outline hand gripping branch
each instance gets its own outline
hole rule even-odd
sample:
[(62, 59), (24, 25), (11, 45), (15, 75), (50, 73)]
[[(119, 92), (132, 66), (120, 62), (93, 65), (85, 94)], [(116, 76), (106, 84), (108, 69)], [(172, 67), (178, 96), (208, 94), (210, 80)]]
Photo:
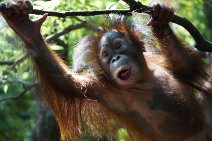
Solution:
[[(151, 15), (153, 11), (154, 10), (150, 7), (143, 5), (141, 2), (133, 0), (122, 0), (125, 2), (129, 5), (130, 9), (126, 9), (108, 10), (102, 10), (82, 11), (68, 11), (64, 12), (46, 11), (34, 9), (33, 10), (31, 14), (42, 15), (46, 13), (48, 13), (48, 16), (54, 16), (63, 18), (67, 17), (84, 16), (91, 16), (107, 14), (117, 14), (130, 15), (133, 13), (131, 12), (145, 13)], [(212, 42), (210, 42), (204, 39), (204, 38), (198, 30), (190, 21), (185, 18), (179, 17), (181, 16), (174, 15), (172, 21), (170, 21), (181, 26), (185, 28), (190, 34), (194, 39), (196, 43), (195, 47), (200, 51), (205, 52), (212, 52)], [(7, 8), (5, 3), (1, 3), (0, 6), (0, 12), (8, 10), (10, 13), (11, 11), (11, 10)]]

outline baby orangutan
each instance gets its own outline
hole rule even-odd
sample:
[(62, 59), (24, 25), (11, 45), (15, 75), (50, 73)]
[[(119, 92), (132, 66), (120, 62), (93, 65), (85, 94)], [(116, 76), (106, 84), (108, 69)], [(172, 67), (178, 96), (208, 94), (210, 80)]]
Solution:
[[(78, 140), (79, 135), (90, 133), (98, 135), (111, 134), (118, 128), (125, 127), (131, 135), (129, 141), (210, 141), (211, 123), (210, 101), (205, 97), (195, 94), (195, 90), (193, 82), (199, 82), (208, 76), (203, 67), (204, 65), (201, 54), (184, 47), (182, 43), (176, 38), (168, 24), (173, 16), (173, 11), (169, 8), (163, 5), (157, 4), (153, 5), (153, 14), (149, 23), (152, 27), (154, 35), (158, 40), (160, 45), (161, 51), (160, 55), (156, 55), (150, 52), (144, 52), (145, 44), (140, 40), (141, 35), (132, 28), (128, 27), (124, 22), (116, 22), (107, 27), (97, 36), (87, 36), (80, 41), (74, 52), (74, 57), (80, 59), (85, 62), (87, 67), (79, 66), (75, 71), (67, 67), (59, 57), (51, 50), (48, 47), (40, 32), (41, 25), (47, 17), (47, 13), (38, 20), (34, 21), (29, 20), (29, 15), (33, 8), (31, 4), (28, 0), (19, 0), (16, 2), (9, 2), (5, 4), (10, 10), (1, 13), (11, 28), (21, 37), (32, 57), (40, 82), (41, 94), (45, 102), (51, 107), (54, 112), (60, 128), (61, 134), (63, 140)], [(79, 69), (87, 68), (80, 74)]]

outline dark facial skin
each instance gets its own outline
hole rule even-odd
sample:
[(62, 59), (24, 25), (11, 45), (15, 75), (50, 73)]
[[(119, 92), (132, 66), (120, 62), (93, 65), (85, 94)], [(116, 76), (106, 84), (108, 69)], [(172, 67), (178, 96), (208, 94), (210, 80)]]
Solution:
[(128, 37), (125, 37), (125, 35), (119, 31), (115, 30), (111, 30), (113, 31), (106, 32), (101, 39), (99, 43), (99, 59), (101, 66), (102, 66), (107, 77), (108, 78), (120, 86), (129, 86), (133, 84), (134, 84), (140, 80), (140, 74), (142, 67), (141, 51), (139, 47), (135, 46)]

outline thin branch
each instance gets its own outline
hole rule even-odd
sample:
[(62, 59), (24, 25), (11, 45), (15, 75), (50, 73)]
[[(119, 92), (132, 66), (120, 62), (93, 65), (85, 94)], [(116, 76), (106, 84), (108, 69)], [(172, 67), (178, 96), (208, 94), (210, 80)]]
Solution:
[(17, 95), (15, 96), (8, 97), (0, 99), (0, 102), (2, 102), (10, 100), (15, 100), (21, 97), (26, 94), (26, 92), (35, 87), (36, 86), (38, 85), (36, 84), (30, 84), (32, 85), (25, 86), (25, 89)]
[(0, 65), (10, 65), (14, 64), (14, 61), (0, 61)]
[[(108, 10), (90, 11), (69, 11), (61, 13), (57, 12), (46, 11), (36, 10), (34, 9), (32, 13), (33, 14), (42, 14), (47, 13), (51, 16), (57, 16), (61, 17), (72, 16), (91, 16), (105, 14), (120, 14), (129, 15), (134, 11), (140, 13), (152, 14), (153, 10), (152, 8), (144, 5), (138, 1), (130, 0), (122, 0), (124, 1), (130, 6), (130, 10), (122, 10), (124, 9), (116, 10)], [(175, 23), (182, 26), (183, 27), (189, 32), (196, 42), (196, 46), (195, 46), (199, 51), (208, 52), (212, 52), (212, 42), (210, 42), (204, 39), (200, 32), (198, 30), (190, 21), (185, 18), (180, 17), (176, 15), (175, 14), (171, 22)]]
[[(24, 87), (32, 84), (26, 81), (14, 79), (6, 79), (2, 78), (4, 79), (0, 80), (0, 84), (4, 84), (13, 83), (18, 83), (22, 85)], [(36, 84), (39, 82), (34, 82), (33, 85), (35, 83)]]
[(12, 66), (11, 65), (12, 68), (21, 63), (25, 60), (30, 56), (29, 53), (24, 53), (22, 56), (15, 60)]
[(58, 38), (59, 37), (68, 33), (73, 30), (79, 29), (86, 26), (86, 22), (84, 21), (80, 23), (75, 25), (71, 25), (56, 33), (46, 37), (46, 40), (49, 42), (53, 40)]
[(194, 39), (196, 43), (195, 47), (200, 51), (205, 52), (212, 52), (212, 42), (208, 41), (205, 39), (204, 38), (198, 30), (190, 21), (185, 18), (180, 17), (175, 15), (172, 21), (172, 22), (182, 26), (183, 27), (187, 30)]
[(86, 23), (85, 27), (91, 30), (96, 31), (102, 31), (102, 28), (100, 27), (95, 24), (89, 22), (89, 23), (86, 21), (79, 19), (81, 18), (75, 17), (74, 16), (75, 19), (81, 22), (86, 22)]
[[(207, 52), (212, 52), (212, 42), (210, 42), (204, 39), (204, 38), (198, 30), (190, 21), (185, 18), (180, 17), (176, 15), (175, 14), (171, 22), (175, 23), (185, 28), (190, 34), (194, 39), (196, 43), (195, 47), (200, 51)], [(129, 5), (131, 10), (136, 10), (136, 12), (143, 12), (151, 15), (153, 11), (154, 10), (150, 7), (143, 5), (141, 2), (133, 0), (122, 0), (125, 2)], [(140, 10), (141, 7), (142, 11), (138, 11)]]
[[(59, 17), (64, 18), (68, 16), (70, 17), (79, 16), (90, 16), (106, 14), (115, 14), (132, 15), (130, 14), (134, 11), (140, 13), (144, 12), (142, 13), (152, 14), (152, 8), (144, 5), (141, 2), (133, 0), (122, 0), (125, 2), (130, 6), (130, 9), (128, 10), (124, 9), (114, 10), (102, 10), (84, 11), (70, 11), (62, 12), (46, 11), (34, 9), (31, 14), (42, 15), (46, 13), (48, 13), (49, 16), (55, 16)], [(196, 46), (195, 47), (200, 51), (208, 52), (212, 52), (212, 42), (205, 40), (196, 27), (189, 21), (185, 18), (180, 17), (176, 15), (174, 15), (172, 22), (182, 26), (183, 27), (189, 32), (196, 42)], [(0, 6), (0, 12), (3, 11), (13, 12), (11, 10), (11, 9), (6, 8), (6, 4), (5, 3), (1, 3)], [(11, 63), (9, 62), (4, 62), (7, 63)]]
[(17, 59), (13, 61), (0, 61), (0, 65), (9, 65), (10, 66), (11, 64), (11, 67), (15, 67), (17, 65), (21, 63), (30, 56), (28, 55), (30, 54), (26, 53), (24, 54), (20, 57)]
[(102, 31), (101, 27), (99, 27), (92, 23), (88, 23), (86, 24), (86, 28), (87, 28), (94, 31)]
[[(140, 13), (152, 14), (153, 10), (152, 8), (144, 5), (138, 1), (132, 0), (122, 0), (124, 1), (130, 6), (130, 10), (118, 9), (120, 10), (107, 10), (89, 11), (69, 11), (61, 13), (57, 12), (46, 11), (38, 10), (33, 10), (32, 14), (36, 14), (43, 15), (44, 13), (48, 13), (51, 16), (56, 16), (63, 17), (63, 18), (67, 16), (91, 16), (105, 14), (120, 14), (129, 15), (134, 11)], [(195, 47), (200, 51), (207, 52), (212, 52), (212, 42), (210, 42), (204, 39), (204, 38), (198, 30), (190, 21), (185, 18), (180, 17), (176, 15), (175, 14), (171, 22), (175, 23), (182, 26), (183, 27), (189, 32), (196, 42), (196, 43)]]
[(73, 25), (71, 25), (67, 27), (62, 30), (57, 32), (57, 33), (50, 35), (46, 37), (47, 42), (49, 42), (58, 38), (59, 37), (64, 35), (74, 30), (79, 29), (84, 27), (90, 29), (95, 30), (93, 31), (97, 31), (102, 30), (95, 25), (91, 23), (89, 23), (85, 21), (79, 19), (77, 20), (81, 21), (81, 23)]
[(131, 12), (133, 11), (124, 9), (110, 10), (100, 10), (84, 11), (68, 11), (62, 12), (48, 11), (33, 9), (32, 13), (30, 14), (42, 15), (46, 13), (48, 13), (48, 16), (54, 16), (62, 18), (68, 17), (83, 16), (93, 16), (97, 15), (112, 14), (122, 14), (124, 15), (131, 14)]
[[(129, 14), (133, 11), (124, 9), (114, 10), (100, 10), (84, 11), (68, 11), (62, 12), (48, 11), (33, 9), (32, 13), (30, 14), (42, 15), (46, 13), (48, 13), (48, 16), (54, 16), (62, 18), (68, 17), (83, 16), (92, 16), (96, 15), (111, 14), (122, 14), (124, 15)], [(0, 12), (4, 11), (8, 12), (13, 13), (13, 9), (11, 9), (6, 7), (6, 3), (0, 3)]]

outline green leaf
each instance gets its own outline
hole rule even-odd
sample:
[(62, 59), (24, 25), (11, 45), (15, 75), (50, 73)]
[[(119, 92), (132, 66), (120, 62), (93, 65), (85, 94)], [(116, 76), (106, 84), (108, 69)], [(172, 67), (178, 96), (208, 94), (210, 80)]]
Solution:
[(7, 93), (9, 86), (10, 85), (4, 85), (3, 89), (4, 93)]
[(54, 44), (49, 47), (53, 50), (63, 50), (63, 47), (55, 44)]
[(121, 141), (126, 141), (128, 137), (128, 134), (125, 128), (120, 128), (118, 131), (118, 140)]

